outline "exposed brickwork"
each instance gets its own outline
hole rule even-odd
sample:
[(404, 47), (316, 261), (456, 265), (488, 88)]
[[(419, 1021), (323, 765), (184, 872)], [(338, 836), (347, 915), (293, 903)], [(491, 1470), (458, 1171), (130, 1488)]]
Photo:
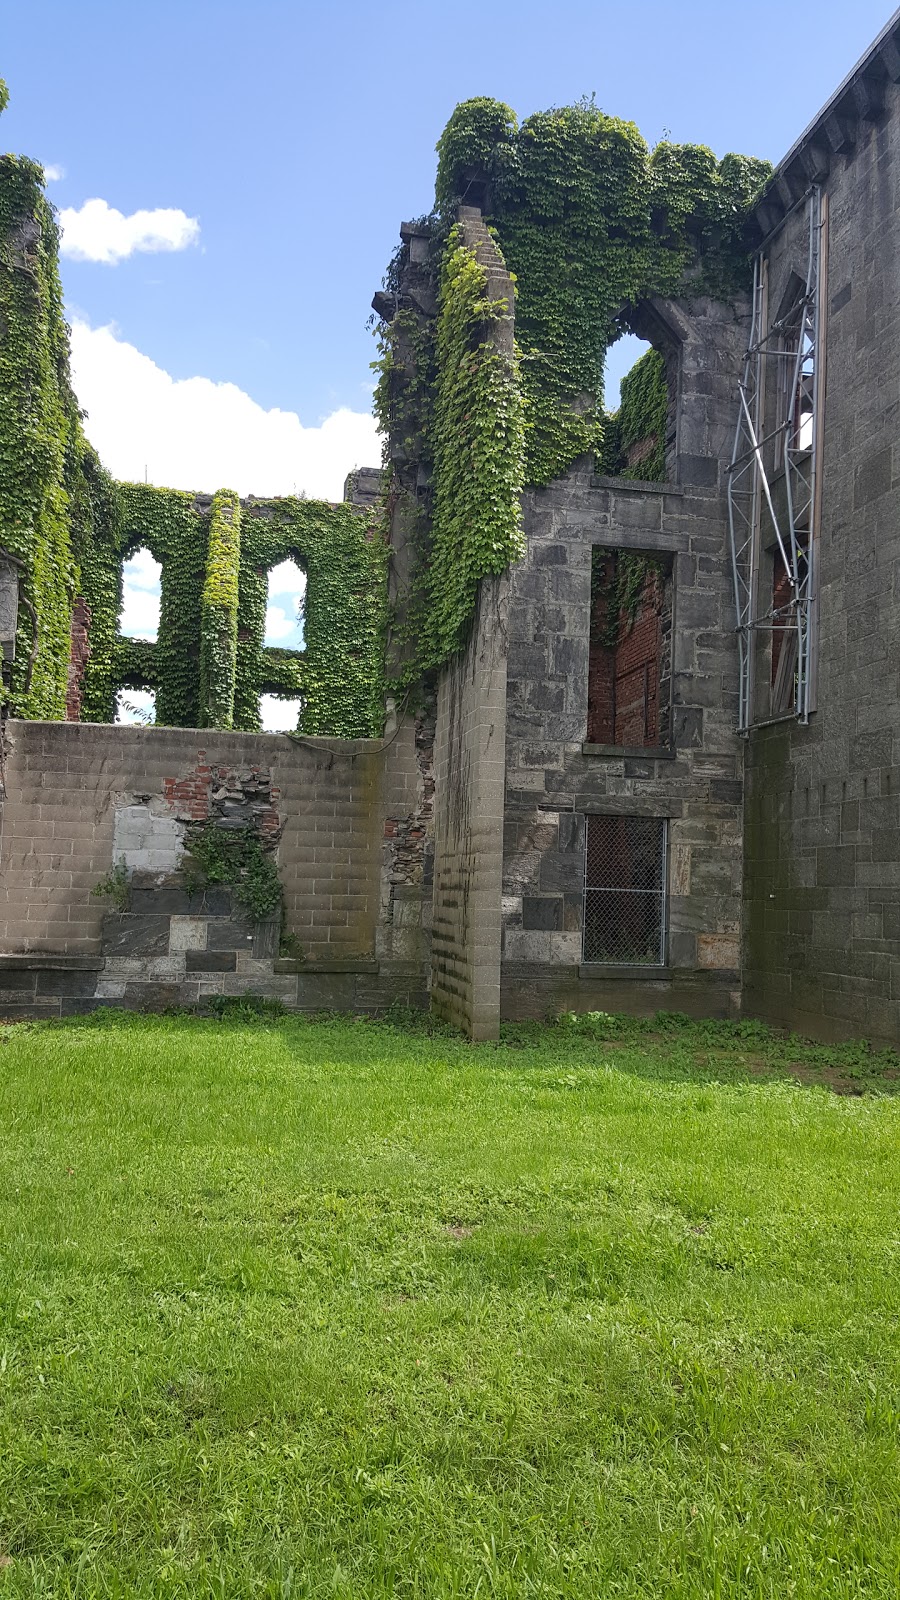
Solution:
[(91, 620), (90, 607), (82, 597), (77, 597), (74, 604), (71, 625), (70, 648), (66, 701), (66, 721), (80, 721), (82, 698), (82, 680), (90, 653), (89, 635)]

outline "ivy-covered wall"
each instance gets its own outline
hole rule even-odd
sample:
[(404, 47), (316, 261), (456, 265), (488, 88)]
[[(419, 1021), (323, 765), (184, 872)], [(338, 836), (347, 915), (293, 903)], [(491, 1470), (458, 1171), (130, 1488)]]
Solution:
[[(769, 174), (769, 164), (731, 154), (719, 161), (706, 147), (661, 144), (651, 151), (634, 125), (605, 115), (591, 101), (535, 114), (520, 126), (510, 107), (484, 97), (458, 105), (438, 143), (435, 211), (400, 231), (403, 243), (388, 268), (375, 308), (381, 318), (376, 409), (386, 438), (394, 527), (414, 552), (397, 598), (393, 643), (402, 681), (446, 661), (466, 638), (479, 579), (509, 563), (520, 550), (518, 487), (549, 484), (583, 455), (593, 455), (602, 471), (654, 479), (665, 477), (667, 379), (662, 358), (653, 351), (628, 375), (617, 415), (603, 411), (603, 374), (607, 348), (628, 326), (628, 311), (652, 295), (733, 297), (749, 283), (749, 206)], [(486, 360), (483, 326), (490, 318), (476, 252), (467, 255), (456, 224), (487, 221), (498, 257), (515, 280), (515, 357), (499, 373)]]
[[(2, 690), (3, 705), (17, 715), (34, 718), (62, 718), (65, 714), (72, 608), (82, 568), (95, 544), (102, 549), (115, 513), (113, 486), (85, 439), (69, 376), (69, 348), (58, 270), (58, 233), (54, 213), (44, 194), (42, 167), (24, 157), (0, 156), (0, 549), (20, 571), (20, 596), (15, 660), (5, 674)], [(0, 93), (0, 111), (6, 101), (5, 85)]]
[[(384, 545), (372, 517), (356, 507), (295, 499), (241, 503), (232, 491), (222, 489), (211, 498), (111, 480), (86, 440), (69, 374), (69, 344), (58, 270), (58, 229), (39, 165), (19, 156), (0, 157), (0, 559), (11, 560), (21, 576), (15, 661), (5, 669), (1, 695), (7, 711), (22, 718), (65, 718), (73, 608), (77, 596), (86, 601), (89, 650), (80, 689), (81, 720), (112, 721), (117, 690), (130, 685), (156, 691), (156, 721), (173, 726), (259, 729), (259, 696), (266, 692), (302, 700), (301, 730), (352, 737), (380, 734), (383, 725)], [(288, 556), (294, 557), (307, 573), (304, 651), (264, 648), (268, 569)], [(161, 616), (156, 643), (119, 636), (123, 561), (143, 546), (162, 566)], [(0, 111), (7, 100), (0, 82)]]
[[(121, 600), (121, 561), (143, 546), (162, 566), (160, 624), (156, 643), (117, 637), (108, 659), (90, 658), (84, 702), (104, 713), (95, 720), (108, 720), (116, 690), (124, 685), (156, 690), (156, 721), (173, 726), (260, 729), (259, 697), (264, 692), (302, 700), (299, 728), (306, 733), (356, 737), (377, 736), (382, 730), (384, 695), (382, 662), (385, 602), (385, 550), (379, 529), (354, 506), (298, 499), (240, 501), (232, 491), (221, 490), (210, 499), (144, 485), (117, 485), (120, 513), (116, 587), (104, 584), (86, 592), (92, 611), (91, 638), (99, 620), (104, 633), (115, 620)], [(303, 651), (264, 647), (268, 571), (290, 556), (307, 572)]]
[(650, 151), (635, 124), (605, 115), (590, 101), (534, 114), (519, 127), (513, 110), (499, 102), (478, 99), (458, 105), (438, 143), (437, 216), (443, 222), (459, 202), (480, 204), (491, 220), (506, 261), (517, 280), (516, 322), (526, 399), (527, 481), (543, 485), (564, 472), (578, 456), (601, 451), (604, 431), (603, 368), (607, 346), (622, 331), (617, 314), (651, 294), (728, 297), (748, 283), (749, 242), (745, 231), (750, 205), (771, 170), (767, 163), (731, 154), (719, 161), (707, 147), (661, 143)]

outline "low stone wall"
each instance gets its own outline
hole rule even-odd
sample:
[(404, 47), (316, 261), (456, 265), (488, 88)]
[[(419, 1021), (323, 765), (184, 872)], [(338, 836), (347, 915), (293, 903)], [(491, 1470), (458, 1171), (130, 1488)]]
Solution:
[(674, 969), (607, 968), (601, 977), (596, 966), (575, 966), (504, 963), (502, 968), (501, 1013), (503, 1021), (546, 1020), (566, 1011), (584, 1012), (597, 1011), (647, 1017), (658, 1011), (677, 1011), (693, 1017), (737, 1018), (741, 1013), (741, 992), (737, 974), (679, 972)]
[[(395, 1001), (419, 1005), (427, 1002), (429, 885), (425, 836), (430, 818), (415, 725), (405, 722), (390, 741), (295, 740), (282, 736), (81, 724), (10, 722), (3, 731), (3, 801), (0, 810), (0, 1004), (5, 1015), (60, 1015), (105, 1004), (151, 1009), (204, 1005), (217, 995), (257, 994), (299, 1009), (381, 1009)], [(178, 871), (187, 828), (212, 820), (222, 829), (252, 827), (275, 854), (284, 894), (284, 917), (253, 924), (224, 885), (192, 893)], [(386, 835), (395, 837), (400, 819), (407, 832), (402, 888), (405, 943), (382, 927), (382, 854)], [(281, 932), (288, 934), (289, 955), (279, 955)]]

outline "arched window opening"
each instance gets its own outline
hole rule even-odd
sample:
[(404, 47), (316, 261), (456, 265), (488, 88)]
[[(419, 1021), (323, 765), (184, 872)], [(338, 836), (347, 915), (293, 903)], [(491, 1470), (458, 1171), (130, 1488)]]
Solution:
[(271, 568), (268, 575), (266, 618), (264, 641), (266, 647), (300, 650), (304, 648), (303, 608), (306, 591), (306, 575), (294, 559), (288, 558)]
[(157, 641), (160, 613), (161, 581), (161, 566), (144, 546), (123, 563), (123, 589), (122, 610), (119, 622), (119, 632), (125, 636), (153, 642)]
[(303, 704), (302, 698), (287, 698), (267, 693), (260, 696), (260, 720), (263, 731), (272, 732), (294, 732), (297, 728)]
[(116, 698), (115, 713), (115, 724), (126, 725), (154, 726), (156, 719), (156, 691), (125, 687), (118, 691)]
[(626, 333), (610, 346), (606, 354), (604, 369), (604, 400), (606, 410), (610, 412), (618, 411), (620, 405), (622, 380), (652, 347), (649, 342), (632, 333)]
[(671, 403), (666, 358), (658, 347), (630, 332), (622, 336), (608, 351), (605, 371), (607, 419), (602, 455), (605, 474), (647, 481), (663, 481), (666, 477), (666, 453), (669, 440)]

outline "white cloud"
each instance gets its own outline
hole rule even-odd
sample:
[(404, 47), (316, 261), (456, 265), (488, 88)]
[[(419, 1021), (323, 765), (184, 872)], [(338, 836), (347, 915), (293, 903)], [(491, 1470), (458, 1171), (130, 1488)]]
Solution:
[(62, 180), (66, 175), (65, 167), (55, 163), (44, 163), (43, 166), (44, 177), (46, 182), (53, 182)]
[(306, 577), (293, 560), (287, 559), (270, 569), (268, 576), (268, 592), (270, 599), (276, 596), (288, 596), (299, 601), (306, 589)]
[(123, 589), (123, 606), (119, 626), (121, 632), (126, 636), (153, 641), (157, 640), (160, 611), (160, 596), (132, 589), (126, 584)]
[(160, 588), (161, 566), (143, 547), (123, 565), (123, 607), (119, 624), (120, 631), (127, 636), (154, 641), (158, 634), (160, 610)]
[(60, 211), (61, 254), (72, 259), (113, 265), (137, 252), (179, 251), (196, 242), (200, 231), (198, 221), (179, 209), (140, 210), (126, 216), (100, 198), (91, 198), (78, 209), (66, 207)]
[(299, 624), (296, 614), (277, 606), (269, 604), (266, 611), (265, 631), (264, 640), (265, 645), (282, 645), (289, 644), (289, 647), (298, 648), (300, 644), (299, 637), (290, 637), (299, 635)]
[(295, 731), (299, 717), (301, 705), (300, 699), (282, 699), (270, 694), (265, 694), (260, 697), (260, 713), (263, 730), (276, 732)]
[(266, 497), (306, 492), (310, 497), (339, 500), (346, 472), (357, 466), (378, 465), (381, 452), (375, 421), (370, 415), (341, 407), (315, 427), (304, 427), (294, 412), (264, 409), (236, 385), (197, 377), (177, 381), (136, 348), (118, 337), (112, 325), (94, 329), (76, 318), (72, 332), (73, 387), (88, 414), (87, 433), (111, 473), (123, 480), (148, 481), (174, 488), (209, 491), (228, 486), (244, 496), (251, 493)]

